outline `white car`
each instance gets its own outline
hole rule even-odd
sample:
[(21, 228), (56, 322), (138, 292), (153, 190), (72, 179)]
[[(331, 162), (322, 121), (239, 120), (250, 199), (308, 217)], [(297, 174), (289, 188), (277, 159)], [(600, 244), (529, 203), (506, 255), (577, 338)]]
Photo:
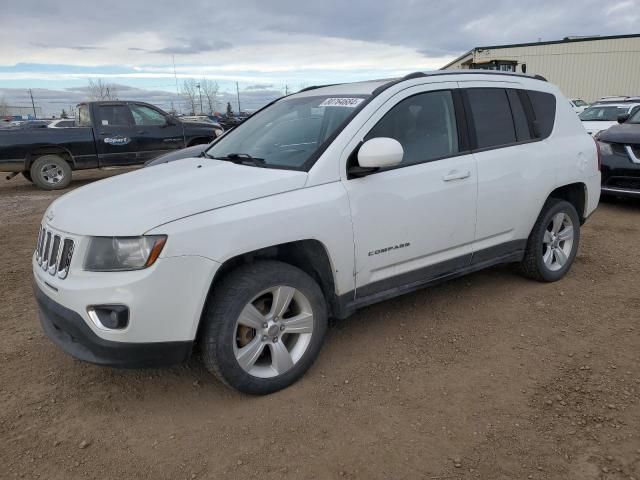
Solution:
[(75, 119), (71, 118), (72, 119), (60, 119), (54, 120), (47, 125), (47, 128), (64, 128), (75, 127), (76, 125)]
[(574, 111), (578, 114), (582, 113), (585, 109), (589, 107), (589, 104), (584, 101), (580, 99), (570, 99), (569, 101)]
[(579, 116), (585, 129), (590, 135), (594, 136), (603, 131), (617, 124), (619, 116), (627, 114), (631, 116), (640, 109), (640, 101), (638, 102), (602, 103), (597, 103), (590, 106), (582, 112)]
[(550, 283), (565, 276), (577, 253), (581, 225), (597, 207), (600, 193), (599, 153), (595, 141), (587, 135), (560, 89), (538, 77), (471, 70), (413, 74), (401, 79), (313, 87), (275, 101), (217, 140), (200, 157), (183, 159), (113, 177), (79, 188), (55, 200), (45, 212), (32, 262), (36, 296), (45, 333), (62, 349), (81, 360), (112, 366), (156, 366), (185, 361), (197, 345), (207, 368), (226, 384), (245, 393), (266, 394), (291, 385), (312, 365), (323, 343), (329, 317), (344, 318), (361, 307), (493, 265), (515, 262), (525, 276)]

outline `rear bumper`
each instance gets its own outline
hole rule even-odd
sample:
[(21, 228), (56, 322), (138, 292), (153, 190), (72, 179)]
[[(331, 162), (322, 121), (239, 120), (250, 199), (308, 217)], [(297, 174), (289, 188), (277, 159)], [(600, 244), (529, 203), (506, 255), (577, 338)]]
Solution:
[(190, 357), (193, 345), (192, 341), (157, 342), (149, 343), (131, 343), (106, 340), (97, 336), (79, 314), (59, 304), (50, 298), (34, 283), (33, 287), (39, 310), (39, 316), (44, 332), (57, 346), (70, 355), (80, 360), (96, 364), (114, 367), (132, 368), (165, 366), (181, 363)]

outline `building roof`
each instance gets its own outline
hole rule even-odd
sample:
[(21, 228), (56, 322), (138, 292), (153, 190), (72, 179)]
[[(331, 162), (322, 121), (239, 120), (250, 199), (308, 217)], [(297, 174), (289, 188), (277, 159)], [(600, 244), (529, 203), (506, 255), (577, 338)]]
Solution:
[(640, 34), (627, 34), (623, 35), (601, 36), (575, 37), (566, 37), (562, 40), (558, 40), (534, 42), (515, 44), (496, 45), (475, 47), (466, 52), (444, 66), (440, 69), (445, 69), (453, 64), (454, 64), (473, 52), (475, 50), (481, 50), (502, 49), (534, 46), (573, 43), (602, 40), (607, 40), (640, 37)]

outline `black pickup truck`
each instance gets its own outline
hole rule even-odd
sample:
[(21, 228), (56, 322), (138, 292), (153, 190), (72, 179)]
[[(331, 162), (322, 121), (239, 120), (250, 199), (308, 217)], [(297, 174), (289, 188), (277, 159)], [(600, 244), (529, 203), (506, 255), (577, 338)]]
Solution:
[(89, 169), (118, 166), (126, 166), (142, 164), (165, 152), (203, 143), (208, 143), (222, 133), (221, 127), (208, 123), (182, 122), (177, 118), (149, 104), (131, 101), (85, 102), (78, 105), (76, 127), (64, 128), (21, 129), (0, 131), (0, 171), (14, 172), (9, 178), (19, 173), (39, 187), (48, 190), (64, 188), (70, 183), (72, 170)]

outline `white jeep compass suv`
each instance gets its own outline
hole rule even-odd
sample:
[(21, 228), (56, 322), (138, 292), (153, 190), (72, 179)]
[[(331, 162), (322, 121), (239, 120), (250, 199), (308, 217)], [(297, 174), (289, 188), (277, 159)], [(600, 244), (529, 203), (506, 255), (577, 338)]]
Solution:
[(216, 140), (199, 158), (184, 159), (109, 178), (77, 189), (56, 200), (45, 213), (32, 263), (41, 322), (46, 334), (62, 349), (81, 360), (112, 366), (156, 366), (185, 361), (197, 345), (205, 366), (226, 384), (245, 393), (263, 394), (282, 389), (300, 378), (316, 359), (326, 333), (328, 317), (345, 318), (358, 308), (495, 264), (516, 263), (525, 276), (550, 283), (565, 276), (577, 253), (581, 226), (598, 204), (600, 189), (599, 152), (559, 89), (540, 78), (508, 73), (464, 72), (415, 73), (401, 79), (313, 87), (277, 100)]

